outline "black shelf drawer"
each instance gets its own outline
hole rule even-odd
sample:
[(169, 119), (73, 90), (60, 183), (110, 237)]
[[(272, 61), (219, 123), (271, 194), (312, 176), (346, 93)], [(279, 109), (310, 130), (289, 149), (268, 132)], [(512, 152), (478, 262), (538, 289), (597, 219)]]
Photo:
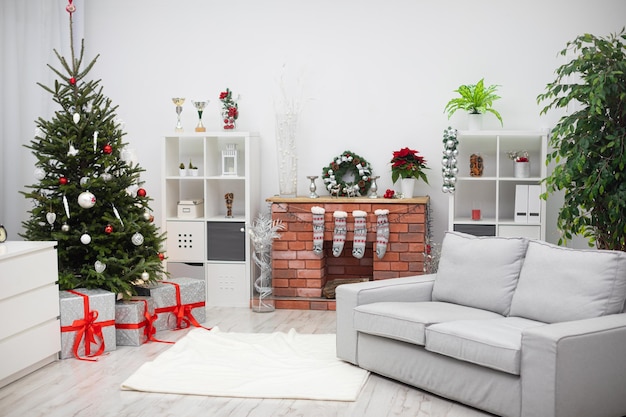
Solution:
[(245, 241), (246, 235), (244, 222), (207, 222), (207, 260), (212, 261), (245, 261)]
[(470, 234), (476, 236), (496, 236), (496, 226), (488, 224), (482, 225), (455, 224), (454, 225), (454, 231)]

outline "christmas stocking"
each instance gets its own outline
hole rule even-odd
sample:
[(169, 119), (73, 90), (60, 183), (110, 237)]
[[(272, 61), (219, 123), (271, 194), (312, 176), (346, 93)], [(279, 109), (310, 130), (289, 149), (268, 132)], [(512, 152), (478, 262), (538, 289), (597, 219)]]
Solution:
[(385, 255), (389, 238), (389, 227), (388, 216), (389, 210), (385, 209), (378, 209), (374, 211), (377, 218), (377, 238), (376, 251), (378, 259), (382, 259)]
[(346, 222), (347, 218), (347, 212), (343, 211), (335, 211), (333, 214), (335, 221), (332, 252), (335, 257), (339, 257), (343, 249), (347, 232)]
[(355, 210), (351, 213), (354, 217), (354, 236), (352, 253), (354, 257), (360, 259), (364, 256), (366, 239), (367, 237), (366, 218), (367, 214), (365, 211), (359, 210)]
[(325, 210), (323, 207), (315, 206), (311, 208), (312, 215), (313, 229), (313, 252), (317, 255), (321, 255), (323, 250), (324, 230), (324, 216)]

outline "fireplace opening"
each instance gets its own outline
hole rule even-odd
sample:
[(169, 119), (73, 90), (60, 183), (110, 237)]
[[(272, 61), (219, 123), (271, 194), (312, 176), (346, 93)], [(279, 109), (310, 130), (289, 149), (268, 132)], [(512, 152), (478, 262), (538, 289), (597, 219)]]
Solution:
[(341, 254), (337, 257), (334, 256), (332, 251), (333, 241), (324, 241), (324, 257), (326, 258), (325, 275), (325, 283), (323, 287), (322, 294), (325, 298), (335, 299), (335, 290), (337, 286), (346, 283), (369, 281), (373, 279), (373, 255), (374, 257), (373, 243), (370, 242), (366, 243), (364, 256), (360, 259), (353, 256), (352, 252), (353, 246), (353, 241), (346, 241)]

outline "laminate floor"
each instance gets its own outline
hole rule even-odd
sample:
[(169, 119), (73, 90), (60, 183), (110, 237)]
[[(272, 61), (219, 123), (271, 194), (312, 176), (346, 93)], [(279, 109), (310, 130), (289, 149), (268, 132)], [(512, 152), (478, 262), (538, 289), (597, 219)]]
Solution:
[[(372, 374), (356, 402), (227, 398), (132, 392), (119, 390), (120, 384), (146, 361), (151, 360), (171, 346), (163, 343), (148, 343), (138, 347), (121, 346), (95, 363), (71, 359), (61, 360), (48, 365), (0, 389), (0, 417), (70, 417), (193, 417), (200, 416), (223, 417), (374, 417), (397, 416), (428, 417), (487, 417), (491, 415), (461, 405), (379, 376)], [(207, 326), (219, 326), (221, 331), (244, 332), (262, 332), (287, 331), (292, 328), (301, 333), (335, 333), (335, 311), (277, 310), (271, 313), (255, 313), (248, 309), (236, 308), (207, 308)], [(185, 336), (187, 330), (158, 332), (158, 338), (173, 341)]]

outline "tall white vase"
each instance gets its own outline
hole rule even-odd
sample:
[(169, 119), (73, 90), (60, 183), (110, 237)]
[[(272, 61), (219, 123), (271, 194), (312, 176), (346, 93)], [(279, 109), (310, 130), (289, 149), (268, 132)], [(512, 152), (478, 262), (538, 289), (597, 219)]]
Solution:
[(293, 113), (276, 114), (276, 140), (278, 163), (279, 194), (284, 197), (295, 197), (297, 192), (297, 161), (296, 134), (298, 119), (297, 114)]
[(401, 191), (403, 198), (412, 198), (413, 196), (415, 185), (417, 181), (415, 178), (402, 178), (401, 181)]

